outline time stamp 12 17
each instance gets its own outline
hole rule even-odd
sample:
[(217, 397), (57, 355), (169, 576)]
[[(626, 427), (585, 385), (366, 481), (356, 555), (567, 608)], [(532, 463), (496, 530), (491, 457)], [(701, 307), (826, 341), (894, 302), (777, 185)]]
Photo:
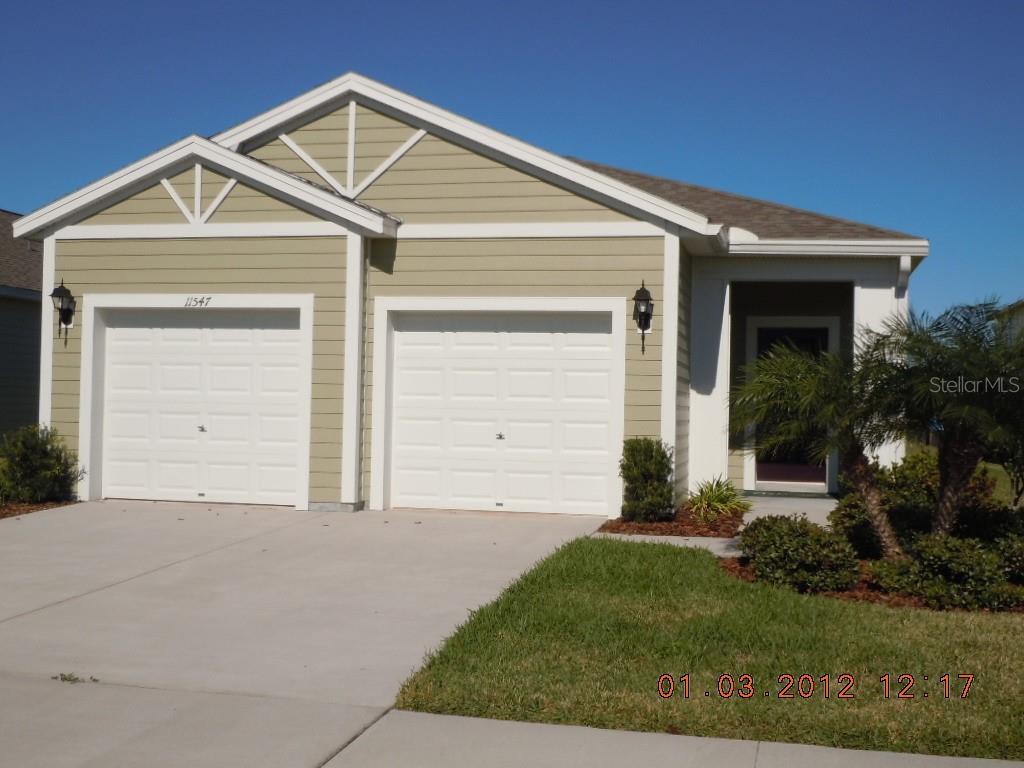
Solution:
[[(657, 693), (663, 699), (717, 698), (722, 700), (783, 699), (856, 699), (864, 690), (855, 675), (849, 673), (816, 675), (808, 674), (780, 674), (776, 679), (760, 680), (749, 674), (720, 674), (716, 683), (705, 689), (691, 689), (691, 674), (680, 675), (662, 674), (657, 681)], [(945, 673), (938, 676), (885, 673), (869, 682), (875, 692), (885, 699), (909, 700), (934, 698), (943, 699), (967, 699), (974, 683), (975, 675)]]

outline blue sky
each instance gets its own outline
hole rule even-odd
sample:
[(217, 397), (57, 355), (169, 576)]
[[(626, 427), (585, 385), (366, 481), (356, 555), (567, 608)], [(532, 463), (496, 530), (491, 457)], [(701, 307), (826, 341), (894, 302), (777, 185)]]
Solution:
[(245, 3), (225, 0), (217, 3), (14, 3), (5, 8), (0, 63), (6, 93), (0, 121), (0, 207), (27, 212), (189, 133), (211, 134), (342, 73), (353, 69), (547, 149), (839, 215), (929, 237), (933, 252), (911, 282), (913, 305), (930, 311), (996, 294), (1009, 301), (1024, 296), (1024, 267), (1016, 236), (1024, 221), (1024, 49), (1024, 3), (1008, 2), (686, 2), (407, 2)]

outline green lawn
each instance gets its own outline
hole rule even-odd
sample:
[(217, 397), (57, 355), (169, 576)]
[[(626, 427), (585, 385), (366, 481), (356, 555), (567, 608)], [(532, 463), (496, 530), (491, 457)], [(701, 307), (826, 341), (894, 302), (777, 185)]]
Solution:
[[(945, 613), (842, 602), (739, 581), (722, 572), (713, 556), (704, 551), (603, 539), (581, 539), (564, 546), (470, 618), (401, 690), (398, 707), (439, 713), (695, 735), (808, 743), (841, 747), (1021, 759), (1024, 753), (1024, 615)], [(779, 674), (833, 675), (831, 697), (779, 699)], [(757, 692), (751, 700), (720, 699), (716, 693), (720, 673), (752, 674)], [(911, 673), (919, 679), (914, 700), (883, 699), (880, 675)], [(943, 699), (938, 678), (945, 673), (976, 675), (968, 699)], [(691, 676), (690, 698), (660, 698), (657, 681), (664, 674)], [(854, 700), (838, 700), (836, 679), (840, 673), (854, 674), (857, 684)]]

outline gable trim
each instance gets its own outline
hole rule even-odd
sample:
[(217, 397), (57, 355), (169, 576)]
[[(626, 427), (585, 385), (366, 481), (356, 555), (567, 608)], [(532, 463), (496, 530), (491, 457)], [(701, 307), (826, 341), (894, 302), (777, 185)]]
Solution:
[(255, 138), (264, 136), (308, 113), (336, 101), (342, 106), (346, 97), (362, 97), (361, 103), (390, 115), (413, 121), (413, 127), (426, 128), (436, 135), (479, 150), (510, 165), (575, 192), (584, 192), (589, 196), (635, 215), (673, 224), (703, 235), (716, 235), (721, 226), (709, 223), (706, 217), (630, 186), (562, 157), (540, 149), (355, 73), (349, 73), (212, 137), (212, 141), (234, 150)]
[(190, 136), (15, 221), (13, 227), (14, 237), (27, 237), (55, 227), (58, 223), (71, 217), (80, 218), (104, 207), (111, 198), (139, 190), (164, 177), (168, 171), (194, 158), (203, 161), (215, 170), (241, 178), (260, 190), (300, 207), (377, 235), (394, 236), (397, 220), (362, 205), (317, 188), (286, 173), (197, 136)]

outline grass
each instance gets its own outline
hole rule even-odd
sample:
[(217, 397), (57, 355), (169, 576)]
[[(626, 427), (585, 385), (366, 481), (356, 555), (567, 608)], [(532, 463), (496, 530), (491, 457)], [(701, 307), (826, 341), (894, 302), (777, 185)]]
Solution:
[[(397, 703), (400, 708), (447, 714), (719, 737), (806, 743), (840, 747), (1014, 759), (1024, 758), (1024, 666), (1022, 656), (1023, 616), (1019, 614), (946, 613), (845, 602), (737, 580), (724, 573), (711, 553), (659, 544), (646, 544), (600, 539), (582, 539), (567, 544), (507, 589), (497, 600), (476, 612), (403, 686)], [(833, 675), (832, 698), (779, 699), (779, 674)], [(716, 692), (721, 673), (752, 675), (758, 692), (753, 699), (704, 697), (704, 690)], [(883, 699), (880, 675), (911, 673), (919, 679), (914, 700)], [(945, 673), (976, 675), (968, 699), (943, 699), (938, 677)], [(691, 675), (691, 698), (662, 699), (656, 690), (660, 675)], [(842, 673), (856, 676), (855, 700), (837, 700), (835, 678)]]
[[(993, 495), (995, 499), (1001, 503), (1009, 505), (1013, 503), (1013, 492), (1010, 477), (1001, 464), (982, 461), (981, 465), (988, 473), (994, 482)], [(924, 451), (936, 454), (937, 448), (915, 441), (908, 441), (907, 450), (908, 454)]]

